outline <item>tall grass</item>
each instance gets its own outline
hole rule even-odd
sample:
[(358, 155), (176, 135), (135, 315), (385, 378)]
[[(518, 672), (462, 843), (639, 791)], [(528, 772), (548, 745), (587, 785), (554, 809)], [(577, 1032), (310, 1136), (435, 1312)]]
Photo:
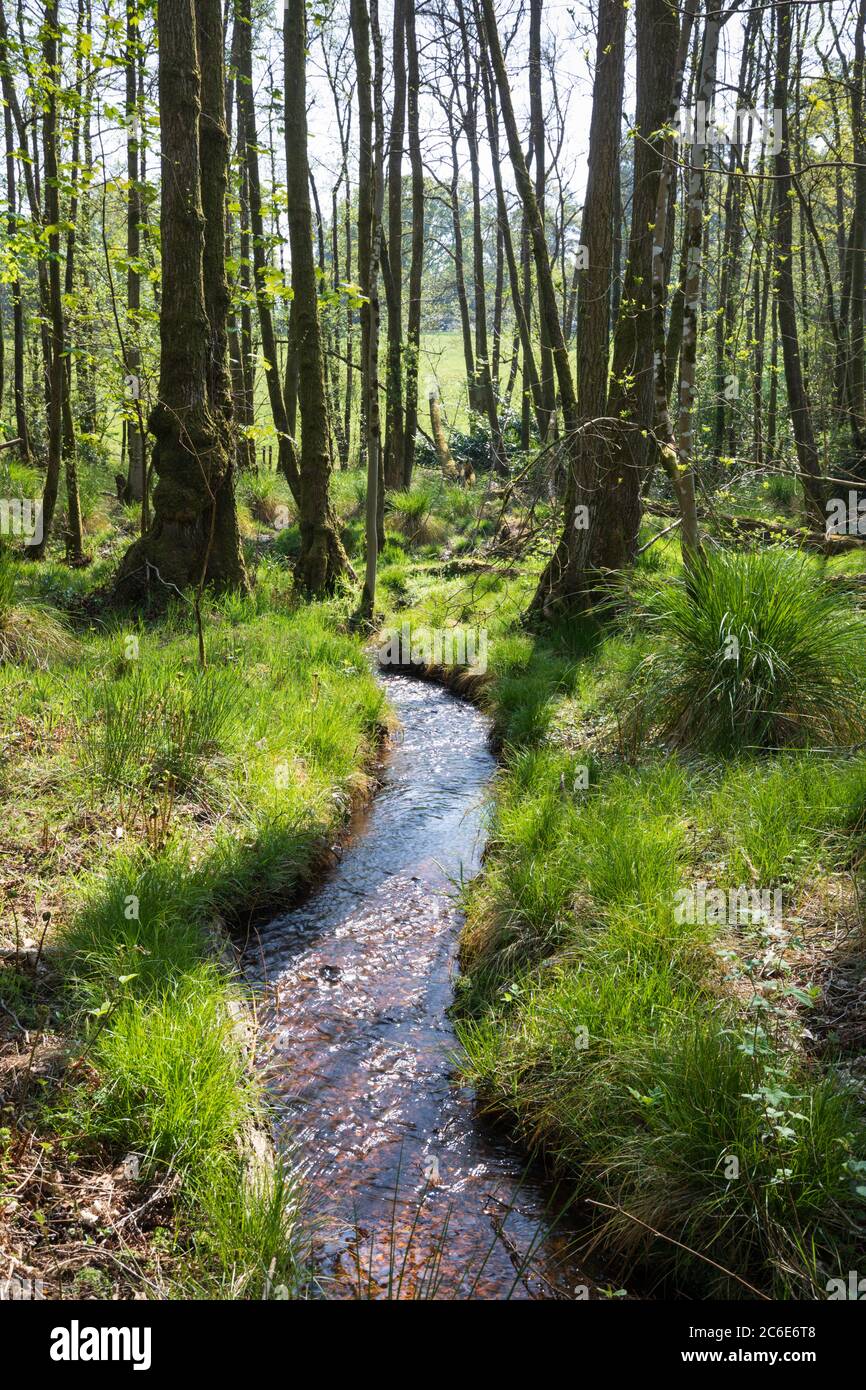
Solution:
[(142, 663), (135, 660), (125, 676), (105, 679), (92, 691), (89, 716), (81, 728), (82, 761), (93, 777), (120, 787), (154, 786), (169, 780), (181, 789), (191, 786), (206, 755), (218, 751), (222, 735), (231, 717), (237, 683), (231, 673), (204, 671), (183, 667), (176, 663)]
[(15, 592), (15, 568), (14, 563), (5, 545), (0, 542), (0, 630), (7, 626), (14, 602)]
[(866, 726), (866, 624), (802, 557), (779, 550), (754, 551), (741, 554), (718, 550), (707, 552), (686, 576), (653, 591), (644, 614), (655, 633), (656, 649), (637, 674), (641, 717), (673, 742), (723, 752), (739, 748), (849, 743), (859, 740)]
[(10, 550), (0, 540), (0, 664), (16, 664), (39, 670), (44, 670), (71, 657), (75, 651), (75, 641), (63, 623), (42, 604), (30, 600), (22, 602), (18, 598), (18, 580), (19, 566)]
[[(775, 1296), (821, 1296), (826, 1276), (848, 1268), (865, 1230), (850, 1161), (863, 1155), (866, 1136), (854, 1099), (836, 1078), (813, 1071), (779, 1031), (774, 1004), (752, 989), (749, 1010), (722, 986), (709, 926), (677, 921), (675, 889), (698, 871), (688, 863), (703, 843), (683, 826), (711, 827), (725, 789), (708, 796), (715, 777), (705, 768), (689, 781), (674, 763), (655, 763), (628, 773), (597, 769), (581, 798), (562, 788), (571, 760), (562, 752), (546, 749), (520, 753), (500, 781), (486, 873), (468, 892), (468, 924), (463, 938), (460, 1036), (465, 1050), (464, 1073), (494, 1110), (511, 1116), (519, 1134), (571, 1182), (577, 1195), (600, 1203), (592, 1223), (595, 1239), (624, 1278), (637, 1270), (656, 1287), (704, 1296), (749, 1296), (748, 1285)], [(822, 836), (832, 835), (841, 795), (853, 809), (864, 772), (839, 771), (834, 793), (813, 801), (810, 829), (802, 816), (798, 838), (805, 860), (817, 857)], [(725, 844), (735, 856), (760, 846), (746, 808), (728, 816)], [(736, 771), (756, 782), (762, 765)], [(778, 782), (766, 798), (775, 804), (781, 794)]]
[(446, 536), (445, 525), (435, 509), (436, 489), (430, 485), (422, 483), (407, 491), (396, 491), (388, 494), (387, 502), (388, 512), (387, 519), (390, 526), (405, 536), (409, 545), (427, 546), (441, 542)]

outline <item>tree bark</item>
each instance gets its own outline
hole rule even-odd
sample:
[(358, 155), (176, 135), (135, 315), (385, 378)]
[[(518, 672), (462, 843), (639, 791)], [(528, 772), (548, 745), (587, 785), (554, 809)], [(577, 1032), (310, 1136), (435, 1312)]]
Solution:
[[(692, 474), (687, 466), (683, 477), (668, 406), (667, 347), (665, 332), (665, 315), (667, 218), (671, 203), (671, 185), (675, 174), (674, 155), (674, 134), (668, 134), (665, 139), (663, 162), (659, 180), (653, 232), (652, 282), (653, 316), (654, 417), (656, 437), (664, 466), (679, 503), (682, 521), (682, 546), (684, 556), (698, 553), (700, 540)], [(687, 0), (683, 13), (667, 125), (673, 128), (681, 102), (689, 46), (698, 0)], [(687, 241), (685, 247), (688, 255), (694, 228), (694, 214), (701, 215), (703, 182), (701, 176), (697, 185), (691, 184), (697, 172), (689, 159), (691, 194), (686, 224)], [(679, 319), (685, 323), (688, 270), (688, 262), (683, 277), (683, 307)], [(692, 287), (697, 300), (700, 278), (700, 236), (698, 232), (698, 287)], [(715, 58), (713, 54), (712, 78), (714, 82)]]
[(300, 553), (295, 572), (296, 584), (311, 596), (330, 591), (349, 567), (329, 500), (330, 465), (327, 399), (313, 239), (307, 146), (306, 85), (306, 0), (287, 0), (284, 21), (285, 127), (288, 209), (298, 368), (298, 397), (301, 419), (300, 492)]
[(42, 113), (46, 236), (49, 253), (48, 277), (51, 347), (48, 459), (42, 503), (42, 539), (27, 552), (35, 560), (44, 556), (52, 527), (58, 492), (61, 464), (65, 465), (67, 500), (66, 550), (69, 561), (75, 565), (83, 560), (83, 530), (78, 488), (74, 432), (69, 391), (69, 377), (65, 354), (65, 318), (60, 271), (60, 218), (58, 152), (58, 15), (57, 0), (49, 0), (44, 11), (43, 48), (47, 89)]
[(371, 44), (371, 19), (366, 0), (351, 0), (351, 22), (357, 74), (359, 125), (358, 252), (359, 281), (365, 300), (361, 313), (362, 372), (362, 406), (366, 430), (367, 484), (365, 510), (365, 579), (360, 608), (361, 617), (369, 620), (374, 613), (379, 542), (379, 476), (380, 420), (378, 392), (378, 347), (379, 313), (378, 281), (379, 239), (383, 203), (382, 172), (377, 141), (374, 150), (374, 94), (370, 52)]
[[(13, 316), (13, 397), (16, 425), (16, 435), (20, 442), (18, 448), (20, 458), (26, 465), (32, 462), (30, 435), (27, 416), (25, 386), (25, 349), (24, 312), (21, 281), (17, 277), (10, 286), (10, 293)], [(8, 102), (4, 102), (4, 125), (6, 164), (7, 232), (11, 240), (17, 232), (18, 224), (15, 167), (15, 149), (10, 108)]]
[[(126, 89), (127, 158), (127, 330), (129, 341), (126, 356), (128, 373), (135, 399), (140, 398), (141, 354), (139, 344), (139, 326), (141, 278), (139, 273), (141, 205), (139, 177), (139, 120), (137, 73), (140, 43), (136, 0), (127, 0), (125, 69)], [(128, 463), (126, 491), (128, 500), (140, 502), (144, 499), (145, 477), (145, 440), (133, 411), (127, 421)]]
[(278, 441), (278, 467), (287, 480), (295, 502), (300, 506), (300, 482), (296, 447), (290, 428), (286, 401), (280, 376), (276, 338), (266, 276), (267, 269), (252, 68), (252, 29), (251, 0), (236, 0), (235, 24), (238, 28), (237, 60), (238, 68), (237, 98), (239, 127), (242, 131), (248, 184), (254, 284), (264, 362), (264, 372), (273, 421)]
[(791, 0), (782, 0), (776, 7), (776, 67), (774, 93), (774, 108), (781, 113), (781, 145), (775, 157), (776, 234), (775, 239), (775, 290), (789, 409), (803, 484), (806, 507), (813, 522), (824, 524), (824, 493), (810, 407), (803, 374), (796, 311), (792, 254), (793, 192), (789, 147), (788, 84), (791, 50)]
[(408, 142), (411, 176), (411, 244), (407, 310), (404, 454), (403, 471), (403, 486), (409, 488), (412, 476), (418, 417), (418, 388), (422, 281), (424, 246), (424, 184), (420, 137), (419, 102), (420, 81), (415, 17), (417, 0), (405, 0), (407, 71), (407, 112)]
[(160, 374), (158, 399), (148, 423), (154, 437), (153, 466), (158, 482), (153, 495), (153, 525), (123, 558), (116, 585), (124, 595), (149, 591), (154, 579), (167, 589), (211, 584), (220, 589), (247, 585), (234, 506), (229, 420), (231, 397), (226, 353), (228, 292), (224, 260), (225, 198), (228, 144), (224, 107), (224, 73), (221, 17), (203, 0), (160, 0), (159, 92), (162, 151)]
[(653, 223), (662, 161), (662, 139), (657, 134), (666, 119), (673, 83), (679, 33), (678, 21), (667, 0), (637, 0), (636, 15), (637, 60), (636, 119), (631, 227), (620, 307), (614, 335), (612, 371), (606, 411), (609, 418), (623, 421), (623, 430), (611, 443), (612, 456), (602, 472), (600, 502), (606, 522), (597, 530), (593, 550), (593, 564), (600, 569), (616, 571), (626, 568), (635, 558), (641, 515), (641, 487), (646, 475), (653, 419), (652, 308)]
[[(545, 613), (552, 605), (585, 606), (587, 599), (586, 567), (592, 531), (581, 526), (577, 507), (594, 480), (591, 454), (581, 443), (580, 415), (606, 399), (607, 353), (602, 364), (591, 358), (600, 345), (589, 337), (595, 329), (598, 306), (590, 299), (589, 329), (581, 346), (581, 402), (579, 406), (561, 322), (544, 228), (520, 138), (496, 23), (493, 0), (481, 0), (484, 30), (494, 72), (511, 161), (523, 207), (534, 256), (541, 312), (546, 317), (562, 407), (568, 455), (568, 475), (565, 496), (565, 523), (562, 536), (542, 576), (531, 607)], [(607, 291), (611, 264), (611, 222), (602, 215), (610, 197), (605, 198), (603, 179), (611, 173), (610, 149), (617, 155), (619, 126), (608, 119), (611, 110), (621, 111), (624, 55), (625, 9), (617, 0), (604, 0), (600, 10), (590, 146), (590, 187), (596, 187), (598, 220), (590, 219), (592, 285), (602, 284)], [(603, 337), (606, 345), (608, 328), (605, 291)]]
[(398, 488), (403, 485), (405, 458), (403, 393), (402, 292), (402, 248), (403, 226), (402, 191), (402, 161), (406, 114), (406, 8), (408, 0), (395, 0), (392, 39), (393, 97), (388, 156), (388, 273), (385, 278), (388, 319), (386, 410), (384, 477), (386, 488)]

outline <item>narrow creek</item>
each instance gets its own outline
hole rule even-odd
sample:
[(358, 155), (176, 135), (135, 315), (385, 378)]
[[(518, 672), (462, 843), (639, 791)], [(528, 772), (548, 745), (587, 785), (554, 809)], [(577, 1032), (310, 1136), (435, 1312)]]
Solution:
[(461, 917), (454, 901), (454, 882), (478, 872), (484, 841), (483, 797), (496, 765), (487, 743), (488, 723), (477, 710), (433, 684), (391, 673), (380, 677), (401, 724), (384, 766), (382, 785), (334, 868), (302, 904), (264, 927), (249, 952), (248, 973), (266, 990), (261, 1011), (260, 1055), (276, 1111), (278, 1141), (293, 1146), (304, 1164), (314, 1223), (314, 1256), (318, 1282), (327, 1297), (574, 1298), (590, 1283), (572, 1261), (561, 1225), (553, 1219), (549, 1192), (514, 1147), (480, 1120), (472, 1091), (456, 1083), (453, 1064), (459, 1046), (446, 1010), (451, 1002)]

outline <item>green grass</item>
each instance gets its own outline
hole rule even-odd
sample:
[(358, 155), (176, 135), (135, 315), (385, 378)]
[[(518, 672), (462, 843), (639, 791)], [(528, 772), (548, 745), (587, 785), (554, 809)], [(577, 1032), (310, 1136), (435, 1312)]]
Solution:
[(866, 682), (866, 624), (806, 560), (782, 550), (735, 552), (715, 550), (706, 553), (686, 577), (649, 591), (645, 616), (655, 635), (655, 648), (638, 674), (639, 699), (637, 716), (643, 728), (657, 727), (669, 741), (719, 752), (741, 747), (776, 747), (788, 744), (853, 744), (865, 731), (864, 698)]
[(446, 525), (439, 516), (433, 514), (437, 490), (429, 483), (416, 483), (412, 490), (389, 493), (386, 499), (388, 524), (404, 536), (409, 546), (428, 546), (442, 543), (446, 534)]
[[(31, 1098), (26, 1121), (78, 1153), (141, 1154), (143, 1178), (171, 1185), (174, 1208), (169, 1266), (175, 1296), (260, 1297), (269, 1282), (296, 1289), (304, 1274), (299, 1253), (300, 1188), (289, 1170), (250, 1170), (240, 1147), (245, 1130), (262, 1112), (263, 1100), (231, 1021), (245, 992), (237, 972), (213, 953), (214, 933), (226, 921), (244, 934), (255, 914), (283, 903), (309, 879), (353, 803), (368, 787), (365, 770), (385, 721), (385, 705), (358, 641), (339, 632), (345, 613), (338, 603), (295, 607), (283, 566), (264, 563), (254, 593), (209, 604), (205, 615), (208, 667), (199, 671), (190, 611), (180, 601), (153, 625), (116, 615), (79, 634), (67, 659), (30, 674), (11, 664), (0, 665), (3, 732), (18, 754), (19, 796), (6, 824), (7, 840), (39, 874), (16, 885), (16, 894), (36, 897), (47, 881), (60, 904), (46, 950), (55, 979), (56, 1022), (89, 1065)], [(12, 1010), (36, 1007), (15, 988), (17, 973), (3, 971), (0, 986)], [(62, 852), (39, 851), (45, 831)], [(16, 584), (32, 580), (16, 562)]]
[[(489, 629), (488, 683), (478, 691), (501, 749), (484, 870), (468, 888), (457, 1004), (465, 1080), (568, 1185), (606, 1268), (659, 1295), (823, 1297), (827, 1280), (853, 1267), (865, 1233), (857, 1166), (866, 1148), (861, 1104), (845, 1079), (845, 1057), (806, 1045), (815, 991), (799, 958), (811, 895), (846, 886), (862, 866), (866, 820), (866, 758), (857, 744), (864, 648), (853, 599), (862, 556), (820, 562), (780, 553), (716, 554), (686, 587), (674, 536), (643, 554), (617, 617), (603, 625), (574, 621), (536, 633), (521, 623), (544, 557), (537, 553), (491, 572), (483, 554), (499, 512), (475, 489), (450, 488), (419, 470), (411, 490), (392, 499), (378, 581), (383, 621)], [(255, 591), (207, 605), (208, 672), (199, 673), (188, 605), (179, 602), (149, 628), (133, 616), (82, 623), (82, 603), (112, 567), (107, 554), (83, 574), (51, 561), (37, 570), (15, 563), (8, 606), (72, 614), (78, 627), (68, 649), (28, 668), (0, 662), (4, 744), (15, 753), (20, 796), (8, 814), (7, 837), (21, 852), (26, 893), (50, 880), (63, 901), (49, 955), (61, 985), (60, 1016), (92, 1069), (34, 1105), (47, 1131), (73, 1144), (142, 1153), (148, 1177), (177, 1182), (173, 1243), (180, 1292), (258, 1298), (268, 1282), (300, 1287), (299, 1190), (289, 1168), (245, 1182), (237, 1140), (262, 1105), (228, 1021), (244, 985), (209, 949), (210, 926), (219, 918), (244, 932), (255, 913), (285, 899), (309, 877), (364, 782), (363, 769), (385, 713), (359, 643), (341, 633), (348, 601), (297, 607), (290, 588), (297, 527), (289, 524), (258, 559)], [(785, 915), (779, 935), (758, 922), (721, 927), (678, 920), (677, 892), (701, 880), (720, 888), (782, 889)], [(363, 474), (354, 470), (333, 475), (334, 495), (350, 554), (363, 546)], [(247, 510), (286, 502), (284, 482), (268, 475), (245, 488)], [(733, 631), (741, 651), (732, 671), (720, 664), (720, 640)], [(3, 993), (12, 1008), (33, 1019), (30, 997)], [(45, 824), (63, 851), (40, 849)], [(643, 718), (625, 718), (639, 697)]]
[[(690, 598), (683, 584), (675, 543), (659, 542), (642, 559), (618, 621), (599, 628), (575, 622), (537, 635), (519, 624), (535, 576), (497, 577), (471, 588), (436, 571), (404, 580), (405, 618), (427, 624), (465, 618), (490, 625), (489, 683), (481, 693), (503, 751), (483, 872), (467, 889), (457, 1006), (467, 1082), (570, 1187), (583, 1211), (602, 1266), (641, 1288), (704, 1297), (825, 1297), (827, 1278), (846, 1270), (863, 1240), (865, 1215), (855, 1176), (866, 1146), (862, 1109), (830, 1054), (820, 1062), (801, 1045), (814, 995), (798, 970), (801, 902), (834, 874), (843, 882), (862, 853), (866, 776), (862, 750), (766, 752), (746, 746), (793, 734), (851, 734), (838, 709), (852, 717), (864, 651), (849, 600), (822, 587), (819, 565), (776, 554), (716, 557), (722, 610), (683, 617), (683, 608), (706, 591), (699, 578)], [(662, 750), (628, 727), (623, 715), (650, 662), (664, 667), (669, 689), (696, 689), (689, 733), (701, 752)], [(677, 892), (701, 880), (720, 888), (782, 888), (785, 917), (781, 939), (760, 922), (728, 928), (677, 920)], [(736, 615), (747, 678), (717, 698), (704, 650), (730, 612)], [(755, 963), (768, 952), (779, 953), (778, 968), (765, 980)], [(775, 720), (773, 699), (785, 694), (785, 725)], [(670, 707), (657, 702), (651, 710), (661, 724)]]
[[(746, 761), (714, 792), (715, 771), (652, 761), (629, 772), (594, 767), (588, 791), (571, 792), (572, 754), (542, 748), (525, 751), (508, 764), (499, 784), (486, 873), (469, 889), (460, 996), (465, 1079), (476, 1086), (492, 1108), (511, 1117), (517, 1133), (584, 1197), (606, 1205), (595, 1210), (594, 1238), (621, 1276), (701, 1297), (744, 1295), (742, 1280), (776, 1297), (821, 1297), (825, 1277), (847, 1267), (863, 1235), (863, 1210), (848, 1163), (864, 1153), (863, 1115), (839, 1078), (808, 1063), (790, 1039), (785, 1005), (797, 981), (783, 972), (777, 993), (756, 985), (747, 960), (772, 944), (758, 928), (716, 941), (713, 928), (676, 921), (675, 890), (703, 875), (711, 882), (744, 882), (738, 871), (752, 864), (790, 877), (798, 865), (845, 858), (838, 840), (839, 814), (862, 803), (866, 764), (831, 769), (832, 788), (804, 807), (790, 839), (772, 852), (776, 814), (785, 801), (784, 766), (773, 767), (765, 784), (762, 765)], [(728, 978), (740, 980), (742, 995), (727, 990), (714, 947), (733, 948)], [(719, 808), (723, 807), (728, 870), (717, 873)], [(735, 798), (746, 782), (762, 790), (757, 811)], [(737, 1179), (724, 1176), (735, 1157)]]

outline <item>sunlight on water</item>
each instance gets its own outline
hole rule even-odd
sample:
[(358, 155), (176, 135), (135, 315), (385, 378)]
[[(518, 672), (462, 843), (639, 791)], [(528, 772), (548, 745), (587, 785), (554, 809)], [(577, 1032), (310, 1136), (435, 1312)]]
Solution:
[(483, 844), (483, 795), (496, 766), (487, 744), (487, 722), (479, 712), (436, 686), (394, 674), (382, 678), (403, 725), (387, 761), (383, 785), (334, 871), (300, 907), (266, 925), (250, 957), (250, 974), (269, 985), (262, 1021), (263, 1061), (283, 1140), (295, 1144), (306, 1167), (316, 1221), (315, 1249), (321, 1286), (331, 1297), (579, 1297), (588, 1281), (564, 1255), (565, 1238), (550, 1232), (549, 1193), (524, 1171), (522, 1155), (478, 1120), (473, 1094), (452, 1081), (456, 1039), (447, 1015), (461, 918), (453, 902), (453, 883), (478, 871)]

